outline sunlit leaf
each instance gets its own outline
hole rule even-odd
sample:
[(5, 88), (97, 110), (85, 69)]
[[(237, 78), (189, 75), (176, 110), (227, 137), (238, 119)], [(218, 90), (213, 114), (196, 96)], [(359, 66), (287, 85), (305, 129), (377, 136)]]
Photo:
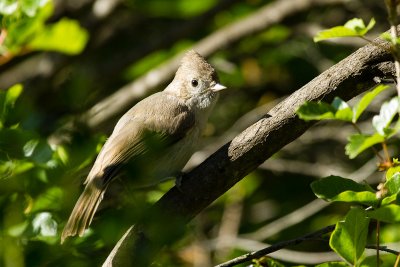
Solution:
[(373, 118), (372, 122), (373, 126), (379, 134), (386, 137), (391, 134), (391, 132), (389, 128), (389, 126), (393, 119), (396, 114), (398, 113), (399, 109), (399, 98), (397, 97), (393, 97), (389, 102), (385, 102), (381, 107), (380, 114), (373, 117)]
[(38, 10), (39, 9), (49, 2), (51, 0), (20, 0), (21, 10), (27, 15), (31, 17), (35, 16)]
[(389, 86), (380, 84), (376, 87), (370, 92), (366, 93), (356, 105), (354, 106), (353, 111), (353, 117), (352, 119), (353, 123), (357, 122), (358, 119), (364, 111), (376, 96), (385, 90), (389, 88)]
[(20, 84), (16, 84), (4, 92), (0, 92), (0, 94), (5, 94), (0, 97), (0, 114), (1, 124), (5, 124), (4, 123), (6, 119), (7, 115), (13, 107), (14, 107), (15, 103), (22, 92), (24, 87)]
[(311, 187), (314, 193), (317, 197), (328, 201), (351, 202), (363, 204), (368, 205), (375, 205), (379, 202), (376, 198), (375, 193), (370, 191), (370, 188), (366, 185), (358, 183), (350, 179), (345, 178), (337, 176), (328, 176), (312, 183)]
[(400, 221), (400, 206), (395, 204), (391, 204), (379, 208), (374, 210), (371, 210), (367, 211), (367, 213), (368, 217), (381, 221), (389, 223), (399, 223)]
[(336, 119), (344, 121), (352, 121), (353, 113), (353, 112), (349, 105), (344, 101), (338, 97), (335, 97), (332, 103), (332, 106), (336, 109), (335, 118)]
[(345, 23), (344, 27), (351, 29), (358, 33), (361, 36), (365, 35), (369, 30), (373, 28), (376, 22), (374, 18), (371, 19), (367, 27), (366, 27), (364, 22), (363, 20), (358, 18), (354, 18)]
[(350, 209), (346, 216), (344, 221), (338, 222), (334, 231), (332, 234), (329, 242), (332, 249), (344, 259), (351, 264), (356, 266), (360, 260), (362, 256), (365, 249), (367, 239), (369, 220), (366, 216), (366, 212), (360, 208), (355, 207)]
[(0, 1), (0, 14), (6, 15), (10, 15), (14, 13), (18, 8), (18, 3), (20, 2), (13, 0), (4, 0)]
[(372, 18), (369, 23), (367, 27), (365, 25), (362, 19), (354, 18), (345, 23), (343, 26), (338, 26), (319, 32), (314, 38), (314, 42), (318, 42), (323, 40), (342, 37), (347, 37), (364, 36), (375, 24), (375, 20)]
[(305, 102), (297, 111), (297, 113), (301, 119), (308, 121), (311, 120), (315, 120), (334, 119), (335, 117), (335, 112), (336, 112), (335, 108), (328, 104), (323, 102)]
[(86, 30), (81, 27), (77, 21), (65, 18), (64, 18), (54, 24), (49, 25), (36, 35), (32, 41), (28, 44), (30, 48), (37, 50), (42, 50), (55, 51), (73, 55), (78, 54), (83, 50), (87, 42), (88, 38), (88, 34)]
[(355, 158), (358, 155), (365, 150), (376, 144), (381, 143), (385, 140), (384, 137), (377, 133), (373, 134), (372, 136), (360, 134), (355, 134), (350, 136), (349, 139), (348, 143), (345, 147), (345, 152), (349, 157), (351, 159)]

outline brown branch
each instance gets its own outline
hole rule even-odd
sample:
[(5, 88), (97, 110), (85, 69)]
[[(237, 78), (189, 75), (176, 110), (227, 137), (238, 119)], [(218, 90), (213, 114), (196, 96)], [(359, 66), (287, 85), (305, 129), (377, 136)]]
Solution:
[[(175, 187), (168, 191), (136, 225), (130, 228), (113, 250), (103, 266), (129, 266), (133, 263), (137, 266), (148, 266), (162, 246), (172, 243), (182, 236), (184, 225), (259, 165), (278, 151), (304, 133), (313, 123), (300, 120), (296, 115), (297, 108), (306, 101), (319, 100), (331, 102), (336, 95), (347, 101), (348, 100), (376, 85), (374, 78), (389, 76), (393, 74), (394, 69), (391, 56), (386, 50), (373, 45), (367, 45), (355, 52), (314, 79), (276, 106), (261, 119), (249, 127), (229, 142), (223, 146), (201, 164), (186, 175), (182, 181), (179, 189)], [(381, 45), (387, 45), (381, 39), (374, 40)]]
[[(280, 0), (267, 4), (258, 11), (238, 21), (232, 23), (225, 26), (196, 43), (192, 48), (201, 54), (206, 57), (215, 52), (247, 36), (250, 36), (265, 29), (291, 15), (308, 9), (313, 6), (342, 3), (346, 0)], [(155, 88), (169, 81), (176, 70), (182, 55), (178, 54), (158, 67), (138, 78), (133, 82), (122, 87), (118, 91), (101, 101), (81, 116), (80, 120), (85, 122), (89, 128), (94, 129), (114, 116), (122, 113), (128, 109), (134, 102), (143, 97)]]

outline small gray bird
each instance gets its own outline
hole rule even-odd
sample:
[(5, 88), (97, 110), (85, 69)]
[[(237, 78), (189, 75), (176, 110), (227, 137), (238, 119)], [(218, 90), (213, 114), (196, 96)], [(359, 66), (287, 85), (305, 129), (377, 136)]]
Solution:
[[(167, 86), (165, 90), (154, 94), (142, 100), (123, 115), (116, 125), (111, 135), (102, 148), (85, 182), (86, 187), (78, 200), (62, 233), (61, 244), (69, 236), (77, 235), (82, 236), (85, 230), (90, 224), (108, 186), (121, 170), (123, 166), (133, 162), (145, 163), (148, 167), (143, 175), (147, 182), (158, 181), (176, 174), (180, 172), (193, 153), (210, 114), (217, 100), (220, 90), (227, 88), (219, 83), (217, 74), (213, 67), (200, 55), (194, 51), (189, 51), (184, 56), (172, 82)], [(162, 145), (152, 145), (154, 140), (161, 141)], [(135, 176), (132, 172), (129, 176)]]

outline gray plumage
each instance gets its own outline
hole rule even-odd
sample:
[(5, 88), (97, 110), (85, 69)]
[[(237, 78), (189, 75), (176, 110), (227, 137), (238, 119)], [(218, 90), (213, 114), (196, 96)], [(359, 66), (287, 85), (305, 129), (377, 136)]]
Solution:
[[(204, 58), (194, 51), (190, 51), (184, 56), (173, 80), (164, 91), (156, 93), (142, 100), (121, 117), (99, 154), (85, 182), (86, 187), (78, 200), (62, 233), (61, 242), (64, 242), (65, 238), (76, 235), (82, 236), (85, 230), (89, 226), (96, 211), (110, 182), (114, 179), (124, 164), (140, 159), (150, 160), (152, 168), (145, 173), (146, 178), (155, 181), (174, 175), (182, 169), (192, 155), (209, 116), (217, 100), (219, 91), (226, 88), (218, 83), (218, 77), (213, 67), (206, 62)], [(154, 135), (159, 140), (164, 141), (162, 151), (149, 151), (148, 143)], [(130, 172), (129, 177), (136, 176)]]

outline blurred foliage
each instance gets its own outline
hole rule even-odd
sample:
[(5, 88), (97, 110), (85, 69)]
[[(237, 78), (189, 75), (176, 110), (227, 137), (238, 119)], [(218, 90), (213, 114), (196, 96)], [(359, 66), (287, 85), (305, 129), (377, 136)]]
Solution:
[[(63, 245), (59, 245), (59, 235), (82, 189), (82, 184), (96, 155), (115, 124), (118, 114), (93, 134), (82, 122), (73, 133), (65, 132), (66, 140), (52, 140), (52, 134), (68, 121), (177, 53), (189, 47), (218, 29), (251, 14), (272, 1), (158, 0), (151, 1), (139, 0), (112, 1), (72, 0), (63, 1), (37, 0), (0, 0), (0, 161), (0, 266), (99, 266), (126, 229), (173, 185), (173, 180), (144, 190), (130, 185), (122, 179), (114, 182), (95, 217), (91, 227), (82, 238), (71, 238)], [(318, 169), (328, 165), (337, 170), (355, 171), (372, 157), (372, 153), (351, 148), (351, 152), (360, 151), (359, 155), (350, 162), (344, 155), (346, 140), (321, 123), (267, 162), (276, 167), (263, 167), (250, 174), (207, 209), (188, 225), (185, 238), (163, 251), (157, 259), (159, 266), (212, 266), (254, 249), (244, 244), (222, 244), (225, 238), (253, 234), (254, 241), (270, 243), (293, 238), (345, 218), (350, 203), (336, 202), (318, 213), (271, 235), (263, 235), (257, 230), (316, 199), (309, 185), (319, 176)], [(217, 149), (218, 137), (229, 139), (258, 118), (260, 113), (249, 119), (248, 114), (258, 107), (263, 115), (274, 103), (302, 86), (327, 68), (345, 57), (361, 45), (350, 41), (346, 43), (312, 42), (316, 30), (343, 24), (357, 16), (368, 22), (375, 17), (376, 25), (368, 34), (379, 34), (387, 29), (386, 12), (383, 1), (357, 0), (342, 4), (313, 7), (305, 11), (296, 13), (268, 28), (221, 49), (208, 60), (217, 67), (222, 83), (231, 89), (222, 95), (206, 129), (207, 138), (202, 145)], [(370, 100), (388, 90), (380, 88), (361, 100), (362, 105), (345, 104), (339, 100), (325, 107), (331, 118), (344, 118), (362, 123), (380, 113)], [(381, 242), (400, 242), (398, 222), (381, 224)], [(282, 259), (263, 258), (254, 262), (252, 266), (282, 266), (299, 265), (288, 258)], [(311, 242), (289, 249), (316, 252), (330, 251), (327, 238), (325, 242)], [(375, 119), (377, 128), (390, 135), (387, 129), (398, 129), (384, 119)], [(391, 138), (391, 148), (396, 156), (399, 143)], [(382, 261), (394, 263), (393, 257), (384, 254)], [(307, 163), (306, 167), (294, 167), (297, 162)], [(371, 233), (366, 242), (374, 243)], [(321, 137), (320, 130), (325, 132), (325, 139)], [(374, 261), (367, 257), (363, 262)]]

